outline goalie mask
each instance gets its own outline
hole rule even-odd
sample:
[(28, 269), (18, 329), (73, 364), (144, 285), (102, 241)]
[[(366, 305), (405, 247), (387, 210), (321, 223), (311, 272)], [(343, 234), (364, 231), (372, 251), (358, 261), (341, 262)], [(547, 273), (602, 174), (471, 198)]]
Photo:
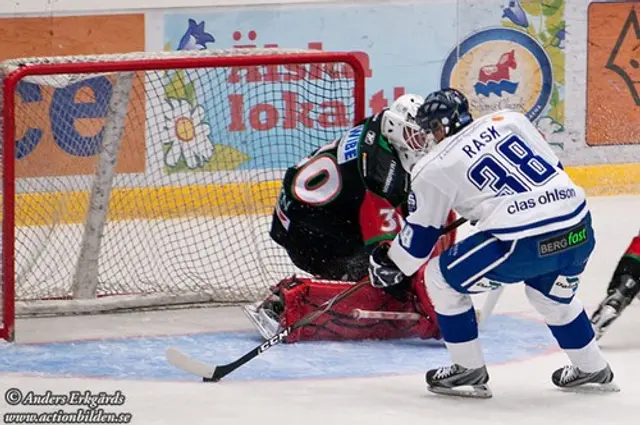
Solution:
[(409, 173), (413, 166), (428, 150), (433, 140), (430, 139), (429, 134), (420, 128), (417, 124), (415, 120), (418, 109), (424, 102), (424, 97), (413, 94), (405, 94), (393, 102), (389, 108), (384, 112), (381, 129), (383, 134), (398, 153), (399, 158), (404, 169)]

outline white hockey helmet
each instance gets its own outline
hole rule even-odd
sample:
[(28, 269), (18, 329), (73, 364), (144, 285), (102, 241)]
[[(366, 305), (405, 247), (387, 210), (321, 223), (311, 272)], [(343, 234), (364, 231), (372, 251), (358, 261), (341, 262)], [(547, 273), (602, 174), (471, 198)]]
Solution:
[(414, 164), (427, 152), (431, 145), (430, 141), (428, 141), (428, 134), (418, 126), (415, 120), (418, 108), (423, 104), (424, 100), (422, 96), (414, 94), (405, 94), (396, 99), (384, 113), (381, 127), (382, 133), (388, 140), (397, 152), (403, 168), (409, 173)]

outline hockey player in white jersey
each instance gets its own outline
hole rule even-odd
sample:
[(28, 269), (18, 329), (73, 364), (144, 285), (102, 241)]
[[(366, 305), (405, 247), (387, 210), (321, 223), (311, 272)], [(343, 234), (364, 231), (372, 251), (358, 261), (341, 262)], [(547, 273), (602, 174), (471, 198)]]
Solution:
[(503, 285), (523, 282), (528, 300), (541, 313), (557, 342), (572, 363), (552, 373), (552, 383), (561, 388), (588, 387), (616, 392), (612, 371), (596, 343), (592, 327), (581, 303), (575, 296), (584, 269), (595, 244), (590, 214), (583, 190), (573, 183), (543, 137), (523, 114), (508, 110), (497, 112), (473, 121), (466, 98), (455, 89), (445, 89), (430, 94), (418, 111), (415, 124), (408, 123), (403, 131), (413, 136), (406, 146), (397, 149), (409, 148), (426, 153), (412, 168), (411, 210), (405, 225), (390, 247), (380, 245), (370, 256), (370, 275), (373, 286), (383, 287), (400, 283), (418, 271), (428, 258), (451, 208), (474, 223), (478, 231), (430, 261), (425, 269), (425, 281), (434, 304), (440, 329), (454, 365), (428, 371), (426, 377), (428, 389), (436, 393), (488, 398), (492, 395), (488, 384), (489, 378), (478, 336), (476, 317), (470, 295), (495, 289)]

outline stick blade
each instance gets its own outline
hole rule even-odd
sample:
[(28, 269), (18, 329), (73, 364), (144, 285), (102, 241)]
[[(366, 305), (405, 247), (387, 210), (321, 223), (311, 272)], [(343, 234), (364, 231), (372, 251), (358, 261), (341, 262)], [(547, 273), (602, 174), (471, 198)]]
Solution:
[(215, 373), (216, 368), (190, 356), (173, 347), (169, 347), (166, 351), (165, 355), (169, 363), (182, 370), (193, 375), (201, 377), (204, 379), (210, 379)]

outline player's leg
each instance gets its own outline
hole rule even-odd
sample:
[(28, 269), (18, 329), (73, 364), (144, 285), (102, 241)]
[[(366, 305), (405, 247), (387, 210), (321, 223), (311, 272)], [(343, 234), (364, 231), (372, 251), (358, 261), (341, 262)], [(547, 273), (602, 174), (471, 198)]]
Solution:
[[(574, 228), (508, 243), (494, 240), (488, 237), (483, 242), (481, 233), (470, 238), (443, 254), (437, 267), (427, 267), (428, 288), (438, 314), (438, 322), (454, 363), (453, 367), (430, 371), (426, 377), (432, 391), (441, 385), (454, 386), (463, 384), (467, 373), (471, 383), (485, 366), (477, 336), (477, 328), (470, 298), (463, 293), (471, 293), (490, 288), (496, 284), (524, 281), (531, 287), (527, 293), (535, 306), (545, 317), (559, 343), (583, 369), (570, 367), (559, 370), (553, 375), (553, 383), (565, 387), (580, 385), (588, 381), (595, 383), (609, 383), (612, 377), (593, 338), (593, 331), (582, 306), (577, 300), (572, 302), (579, 279), (595, 243), (589, 216), (584, 222)], [(473, 237), (478, 238), (475, 247), (471, 242)], [(554, 252), (549, 252), (548, 246), (553, 246)], [(558, 243), (566, 240), (571, 242), (566, 244)], [(548, 298), (554, 302), (543, 302)]]
[[(388, 339), (414, 337), (426, 339), (439, 336), (437, 325), (428, 296), (422, 293), (420, 297), (409, 293), (402, 297), (393, 296), (382, 290), (368, 286), (353, 294), (311, 324), (288, 336), (286, 342), (292, 342), (306, 340), (343, 340)], [(328, 259), (316, 251), (305, 255), (300, 255), (300, 251), (290, 254), (295, 264), (300, 268), (320, 276), (312, 278), (288, 277), (270, 289), (270, 294), (266, 299), (243, 307), (243, 311), (265, 339), (270, 338), (282, 329), (291, 325), (331, 298), (348, 289), (352, 283), (365, 276), (368, 268), (368, 257), (369, 247), (364, 247), (362, 252), (348, 258), (338, 258)], [(422, 317), (416, 320), (402, 320), (359, 319), (352, 317), (353, 309), (406, 313), (417, 313)], [(333, 262), (338, 263), (329, 268), (324, 265)], [(327, 270), (333, 270), (336, 274), (328, 274)]]
[[(379, 289), (370, 286), (366, 286), (334, 305), (331, 309), (311, 323), (288, 336), (286, 342), (317, 340), (381, 340), (419, 337), (424, 339), (438, 337), (438, 328), (434, 316), (423, 314), (423, 310), (417, 310), (412, 298), (401, 301)], [(280, 316), (283, 328), (291, 325), (329, 299), (350, 288), (354, 283), (309, 279), (301, 279), (303, 283), (290, 289), (283, 287), (284, 313)], [(369, 311), (419, 314), (420, 318), (415, 318), (399, 320), (382, 318), (354, 317), (354, 309)]]
[[(414, 297), (409, 297), (405, 300), (399, 300), (379, 289), (368, 285), (333, 306), (330, 310), (305, 327), (299, 329), (287, 336), (286, 342), (317, 340), (380, 340), (419, 337), (425, 339), (440, 337), (434, 314), (427, 313), (433, 311), (427, 296), (420, 299), (420, 307)], [(283, 328), (290, 326), (316, 309), (328, 300), (349, 289), (355, 283), (349, 282), (320, 280), (312, 278), (289, 277), (280, 282), (267, 300), (262, 303), (272, 305), (265, 307), (252, 305), (243, 308), (258, 330), (267, 338)], [(367, 311), (417, 314), (420, 317), (408, 319), (355, 317), (353, 312), (357, 309)]]
[[(599, 389), (609, 390), (618, 388), (610, 384), (613, 379), (613, 374), (597, 344), (594, 332), (582, 303), (574, 296), (580, 285), (580, 279), (595, 245), (594, 237), (589, 215), (582, 224), (571, 229), (533, 239), (538, 247), (547, 245), (547, 241), (578, 240), (582, 241), (571, 248), (560, 248), (556, 252), (543, 254), (538, 252), (537, 268), (547, 272), (525, 280), (526, 294), (530, 302), (541, 314), (559, 345), (569, 357), (571, 364), (555, 371), (552, 375), (552, 382), (557, 386), (563, 388), (581, 387), (588, 384), (596, 384)], [(572, 235), (583, 235), (572, 239)]]
[(606, 331), (611, 324), (619, 317), (622, 312), (640, 292), (640, 235), (634, 237), (627, 249), (619, 261), (609, 284), (606, 297), (601, 303), (592, 315), (591, 322), (595, 330), (596, 336), (598, 340)]
[[(613, 373), (596, 342), (595, 335), (582, 304), (573, 294), (579, 283), (581, 270), (566, 270), (567, 275), (552, 275), (537, 278), (527, 282), (525, 291), (528, 298), (531, 303), (543, 317), (557, 342), (570, 359), (571, 364), (555, 371), (552, 375), (552, 382), (557, 386), (563, 388), (576, 387), (587, 384), (609, 384), (613, 379)], [(554, 289), (560, 288), (565, 294), (558, 296), (549, 295)]]
[[(496, 281), (486, 277), (486, 273), (507, 260), (514, 250), (514, 243), (500, 241), (488, 234), (480, 232), (462, 241), (429, 263), (426, 269), (426, 279), (428, 292), (433, 302), (441, 334), (447, 346), (453, 365), (428, 371), (426, 375), (427, 383), (430, 391), (439, 393), (478, 397), (491, 397), (491, 392), (487, 385), (489, 379), (479, 338), (475, 312), (470, 294), (489, 291), (498, 287), (502, 284), (518, 282), (515, 280)], [(462, 387), (472, 386), (472, 391), (465, 391)]]

